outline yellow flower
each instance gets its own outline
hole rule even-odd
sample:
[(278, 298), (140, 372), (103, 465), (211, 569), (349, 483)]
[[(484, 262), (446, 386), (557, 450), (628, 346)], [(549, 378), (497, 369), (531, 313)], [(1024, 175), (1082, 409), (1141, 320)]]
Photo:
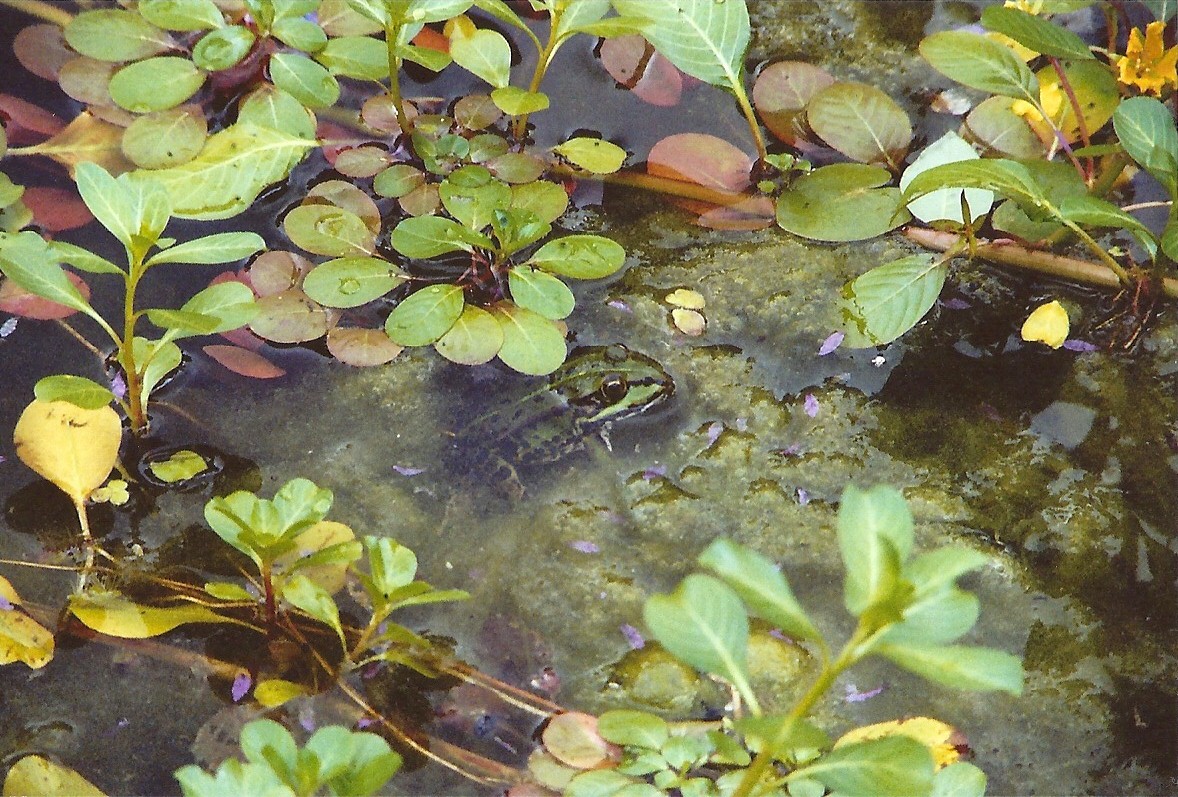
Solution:
[(1160, 95), (1165, 85), (1178, 86), (1178, 47), (1164, 49), (1163, 36), (1164, 22), (1156, 21), (1148, 24), (1144, 36), (1139, 28), (1134, 28), (1130, 33), (1125, 55), (1117, 61), (1119, 83), (1128, 86), (1135, 86), (1146, 92)]
[(1028, 316), (1021, 329), (1021, 336), (1023, 340), (1031, 342), (1041, 342), (1054, 349), (1060, 348), (1067, 338), (1070, 326), (1067, 312), (1057, 300), (1039, 306)]

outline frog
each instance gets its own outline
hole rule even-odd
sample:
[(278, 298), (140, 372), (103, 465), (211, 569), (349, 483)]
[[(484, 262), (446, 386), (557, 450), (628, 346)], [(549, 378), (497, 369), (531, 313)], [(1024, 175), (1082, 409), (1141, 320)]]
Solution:
[(526, 491), (525, 480), (536, 472), (561, 462), (599, 438), (609, 448), (609, 432), (614, 424), (647, 413), (669, 402), (675, 391), (675, 381), (656, 359), (620, 344), (578, 347), (542, 386), (503, 406), (482, 414), (456, 432), (451, 457), (454, 468), (510, 497), (519, 499)]

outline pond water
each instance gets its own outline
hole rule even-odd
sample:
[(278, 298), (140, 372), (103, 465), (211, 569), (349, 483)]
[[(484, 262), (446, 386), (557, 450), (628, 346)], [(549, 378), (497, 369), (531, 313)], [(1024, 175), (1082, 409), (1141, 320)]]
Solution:
[[(1018, 327), (1030, 307), (1064, 289), (985, 267), (960, 267), (928, 319), (898, 343), (876, 350), (818, 352), (840, 321), (836, 300), (844, 281), (912, 249), (898, 238), (846, 245), (814, 245), (774, 229), (752, 233), (706, 231), (658, 199), (609, 188), (602, 205), (579, 212), (578, 230), (606, 234), (626, 246), (628, 267), (617, 278), (578, 288), (573, 346), (623, 345), (656, 359), (676, 383), (670, 402), (611, 428), (608, 440), (520, 473), (523, 497), (463, 465), (497, 442), (463, 430), (544, 384), (492, 365), (462, 369), (425, 350), (410, 350), (386, 367), (353, 370), (298, 348), (273, 354), (289, 374), (272, 382), (249, 382), (196, 355), (158, 411), (160, 443), (206, 445), (222, 453), (226, 469), (212, 486), (160, 495), (130, 513), (95, 510), (95, 531), (112, 550), (142, 545), (146, 566), (172, 566), (208, 549), (200, 511), (212, 490), (259, 489), (266, 495), (291, 478), (305, 476), (336, 493), (331, 516), (361, 532), (392, 536), (417, 552), (424, 579), (471, 592), (470, 602), (417, 610), (408, 625), (454, 639), (456, 655), (496, 677), (525, 685), (549, 667), (560, 677), (559, 703), (592, 712), (639, 703), (687, 716), (716, 708), (714, 690), (688, 681), (651, 686), (623, 628), (640, 625), (644, 599), (674, 586), (712, 538), (729, 536), (779, 561), (804, 605), (835, 638), (848, 634), (834, 526), (839, 494), (848, 483), (901, 487), (915, 514), (919, 548), (961, 540), (991, 555), (991, 565), (962, 582), (982, 598), (982, 621), (966, 640), (1023, 655), (1028, 685), (1022, 698), (941, 690), (882, 663), (871, 662), (838, 683), (817, 719), (835, 729), (912, 715), (936, 716), (965, 732), (994, 794), (1170, 794), (1178, 792), (1178, 397), (1178, 324), (1167, 310), (1133, 353), (1051, 351), (1019, 341)], [(176, 793), (170, 772), (194, 759), (191, 748), (203, 724), (229, 704), (229, 684), (209, 678), (198, 662), (165, 663), (141, 650), (64, 642), (52, 664), (37, 672), (14, 664), (0, 670), (0, 762), (33, 751), (57, 757), (112, 794)], [(753, 2), (753, 62), (783, 57), (814, 61), (839, 76), (879, 84), (920, 120), (923, 90), (944, 82), (914, 55), (918, 37), (977, 13), (961, 3)], [(747, 146), (738, 115), (704, 90), (672, 112), (650, 112), (603, 75), (587, 47), (569, 49), (553, 68), (553, 96), (571, 95), (540, 135), (554, 140), (573, 127), (591, 127), (638, 154), (669, 132), (701, 129)], [(0, 558), (55, 563), (75, 538), (67, 499), (18, 464), (6, 436), (0, 443)], [(25, 321), (0, 346), (6, 386), (0, 396), (0, 429), (11, 429), (37, 378), (52, 372), (97, 373), (93, 361), (51, 324)], [(60, 606), (74, 577), (4, 565), (1, 571), (29, 602)], [(430, 765), (396, 777), (388, 793), (487, 793), (451, 773)], [(316, 160), (298, 168), (290, 189), (239, 220), (275, 240), (274, 219), (325, 166)], [(707, 332), (691, 338), (674, 329), (664, 297), (678, 287), (704, 295)], [(809, 663), (754, 662), (758, 688), (779, 702), (793, 694)], [(503, 759), (531, 729), (505, 716), (498, 731), (472, 741)], [(193, 633), (168, 637), (182, 651), (223, 651), (232, 635)], [(1099, 312), (1101, 297), (1071, 290), (1068, 296), (1090, 315)]]

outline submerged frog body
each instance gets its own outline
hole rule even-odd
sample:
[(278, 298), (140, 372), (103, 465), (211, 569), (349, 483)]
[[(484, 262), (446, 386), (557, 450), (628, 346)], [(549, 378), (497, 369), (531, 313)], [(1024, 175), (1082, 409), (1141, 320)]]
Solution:
[(641, 414), (667, 401), (674, 393), (674, 381), (661, 365), (652, 358), (617, 344), (609, 346), (582, 347), (572, 352), (564, 364), (550, 376), (545, 386), (503, 407), (481, 415), (456, 435), (454, 467), (474, 481), (493, 486), (502, 493), (519, 496), (523, 491), (523, 480), (542, 467), (550, 465), (583, 448), (588, 440), (604, 434), (612, 423)]

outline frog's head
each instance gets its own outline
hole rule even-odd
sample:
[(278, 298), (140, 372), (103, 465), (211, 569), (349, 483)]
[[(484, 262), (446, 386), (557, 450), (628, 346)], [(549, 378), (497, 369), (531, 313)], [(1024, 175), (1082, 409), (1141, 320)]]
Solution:
[(618, 420), (638, 414), (667, 400), (674, 393), (674, 383), (671, 377), (656, 360), (618, 344), (607, 346), (582, 347), (573, 351), (565, 362), (550, 378), (550, 386), (590, 422)]

